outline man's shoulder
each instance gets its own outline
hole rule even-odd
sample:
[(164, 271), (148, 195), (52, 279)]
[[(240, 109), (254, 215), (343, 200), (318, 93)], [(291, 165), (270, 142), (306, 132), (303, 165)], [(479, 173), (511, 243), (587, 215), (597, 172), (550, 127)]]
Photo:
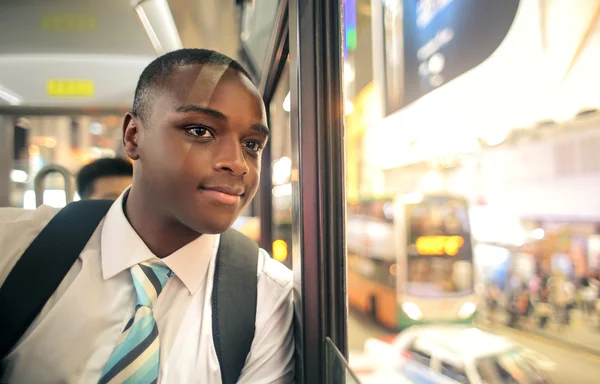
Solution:
[(293, 279), (293, 275), (292, 271), (280, 262), (272, 258), (265, 249), (259, 248), (259, 256), (258, 271), (259, 279), (264, 278), (268, 280), (281, 289), (289, 288), (291, 289)]
[(26, 225), (28, 224), (45, 226), (56, 214), (59, 210), (59, 208), (49, 207), (51, 206), (43, 205), (34, 210), (31, 210), (19, 208), (0, 208), (0, 225)]
[(35, 210), (29, 210), (13, 208), (0, 208), (0, 284), (4, 282), (8, 274), (22, 254), (59, 210), (48, 206), (42, 206)]

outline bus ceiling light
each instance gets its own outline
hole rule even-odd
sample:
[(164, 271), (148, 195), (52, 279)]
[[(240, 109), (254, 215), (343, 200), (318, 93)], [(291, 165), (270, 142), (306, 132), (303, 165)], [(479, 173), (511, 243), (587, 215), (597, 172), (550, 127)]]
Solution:
[(409, 318), (416, 321), (421, 320), (423, 316), (422, 312), (418, 306), (414, 303), (410, 302), (407, 301), (402, 304), (402, 309)]
[(168, 52), (183, 48), (181, 40), (170, 10), (167, 0), (132, 0), (131, 2), (134, 7), (143, 26), (157, 54), (161, 55)]
[(22, 170), (18, 170), (14, 169), (10, 171), (10, 177), (12, 182), (17, 183), (26, 183), (28, 179), (28, 176), (26, 172)]
[(6, 88), (2, 86), (0, 86), (0, 99), (4, 100), (10, 105), (20, 105), (22, 102), (22, 98), (15, 93)]
[(458, 312), (458, 317), (461, 319), (466, 319), (472, 316), (474, 313), (476, 309), (476, 305), (471, 302), (467, 302), (463, 304)]

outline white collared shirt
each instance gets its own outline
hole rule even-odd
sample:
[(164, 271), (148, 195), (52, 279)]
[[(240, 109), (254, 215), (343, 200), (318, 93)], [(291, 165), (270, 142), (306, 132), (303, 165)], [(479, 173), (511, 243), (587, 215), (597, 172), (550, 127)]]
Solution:
[[(121, 196), (113, 205), (60, 285), (16, 347), (5, 359), (5, 375), (0, 381), (14, 383), (97, 383), (108, 359), (124, 326), (132, 315), (137, 299), (131, 276), (128, 268), (142, 261), (156, 258), (133, 229), (123, 213)], [(162, 260), (177, 275), (169, 280), (153, 307), (160, 338), (160, 361), (159, 382), (173, 384), (202, 383), (221, 383), (220, 368), (213, 342), (211, 296), (213, 284), (214, 264), (220, 235), (204, 235)], [(259, 253), (258, 266), (257, 307), (254, 339), (239, 381), (243, 383), (293, 383), (293, 331), (292, 272), (261, 249)], [(0, 285), (4, 282), (9, 272), (32, 241), (58, 211), (45, 205), (34, 211), (8, 208), (0, 209)]]

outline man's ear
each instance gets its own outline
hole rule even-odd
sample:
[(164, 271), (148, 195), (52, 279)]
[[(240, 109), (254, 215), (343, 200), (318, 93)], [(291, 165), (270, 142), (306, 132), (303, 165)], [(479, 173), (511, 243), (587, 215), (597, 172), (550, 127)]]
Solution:
[(132, 112), (128, 112), (124, 117), (123, 126), (123, 143), (124, 149), (128, 156), (133, 160), (139, 160), (138, 141), (141, 128), (139, 120)]

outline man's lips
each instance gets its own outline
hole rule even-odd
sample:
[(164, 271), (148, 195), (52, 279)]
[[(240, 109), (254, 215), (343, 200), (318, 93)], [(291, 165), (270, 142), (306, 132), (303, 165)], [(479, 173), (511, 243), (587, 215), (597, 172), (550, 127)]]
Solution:
[(200, 187), (200, 191), (202, 191), (205, 196), (219, 203), (227, 205), (236, 205), (240, 203), (241, 198), (244, 194), (244, 189), (237, 187), (233, 187), (225, 185), (220, 186), (212, 186)]
[(227, 185), (217, 185), (213, 186), (201, 186), (200, 189), (208, 190), (213, 191), (219, 192), (230, 195), (238, 196), (242, 196), (244, 193), (244, 189), (240, 187), (231, 186)]

